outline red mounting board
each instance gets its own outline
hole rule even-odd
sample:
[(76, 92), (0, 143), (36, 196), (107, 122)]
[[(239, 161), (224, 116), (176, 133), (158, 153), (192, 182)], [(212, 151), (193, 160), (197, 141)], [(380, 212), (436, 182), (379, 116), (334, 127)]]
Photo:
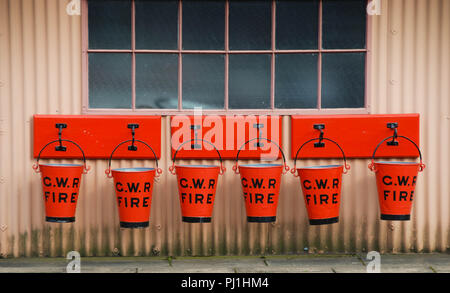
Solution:
[[(282, 136), (282, 121), (281, 116), (257, 116), (253, 115), (239, 116), (213, 116), (215, 115), (199, 116), (171, 116), (172, 159), (176, 151), (181, 145), (181, 148), (177, 154), (175, 159), (217, 159), (218, 155), (213, 146), (204, 142), (200, 149), (195, 149), (191, 148), (191, 143), (180, 144), (195, 138), (195, 132), (197, 132), (197, 138), (211, 142), (219, 151), (222, 159), (236, 159), (237, 153), (239, 149), (245, 142), (258, 137), (262, 137), (271, 140), (281, 147)], [(245, 145), (239, 155), (239, 159), (250, 159), (281, 158), (281, 153), (276, 145), (274, 145), (264, 140), (260, 140), (264, 145), (260, 147), (254, 145), (258, 140), (254, 140)], [(191, 125), (198, 125), (199, 128), (195, 130), (191, 129)], [(260, 124), (264, 126), (258, 130), (255, 124)], [(197, 144), (201, 145), (201, 141)]]
[[(161, 156), (161, 116), (141, 116), (129, 115), (125, 116), (111, 115), (34, 115), (34, 147), (33, 152), (35, 159), (40, 151), (47, 143), (58, 139), (58, 135), (59, 129), (54, 126), (58, 123), (63, 123), (67, 125), (67, 128), (62, 129), (62, 139), (72, 140), (82, 148), (87, 159), (92, 159), (109, 158), (112, 152), (117, 145), (123, 141), (132, 139), (132, 130), (128, 128), (128, 124), (139, 124), (139, 128), (135, 128), (135, 139), (144, 141), (153, 149), (158, 158)], [(122, 144), (114, 153), (113, 159), (125, 158), (142, 159), (154, 158), (152, 151), (143, 144), (138, 142), (134, 143), (138, 147), (138, 151), (129, 151), (128, 146), (131, 142)], [(55, 146), (60, 145), (57, 143), (51, 144), (41, 153), (41, 158), (82, 158), (80, 150), (74, 145), (69, 142), (63, 142), (63, 145), (67, 147), (67, 151), (55, 151)]]
[[(310, 139), (319, 137), (320, 130), (314, 129), (314, 124), (325, 124), (324, 137), (335, 141), (341, 146), (347, 158), (371, 158), (376, 146), (384, 139), (394, 134), (394, 130), (387, 128), (387, 124), (393, 122), (397, 122), (398, 126), (397, 131), (399, 136), (405, 136), (412, 140), (420, 147), (419, 140), (419, 114), (377, 115), (372, 115), (343, 115), (311, 116), (291, 116), (291, 157), (294, 158), (301, 145)], [(419, 157), (418, 149), (410, 142), (402, 138), (398, 138), (398, 146), (387, 146), (386, 142), (377, 149), (376, 158), (411, 157)], [(337, 146), (335, 146), (332, 142), (324, 141), (325, 147), (314, 147), (314, 143), (319, 141), (314, 141), (304, 146), (299, 154), (299, 158), (342, 158), (342, 154)]]

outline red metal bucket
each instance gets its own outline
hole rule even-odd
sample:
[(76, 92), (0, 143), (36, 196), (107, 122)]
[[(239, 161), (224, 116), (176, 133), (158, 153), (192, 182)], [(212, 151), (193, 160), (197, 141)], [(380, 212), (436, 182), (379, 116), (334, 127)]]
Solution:
[(418, 173), (423, 171), (426, 165), (422, 163), (422, 156), (419, 147), (413, 141), (406, 137), (402, 136), (397, 136), (405, 139), (413, 143), (419, 152), (420, 159), (420, 163), (410, 162), (402, 162), (384, 161), (374, 162), (375, 154), (380, 145), (385, 141), (395, 136), (391, 136), (381, 141), (373, 152), (372, 161), (369, 165), (369, 169), (375, 172), (377, 185), (379, 203), (380, 205), (380, 218), (383, 220), (396, 220), (405, 221), (410, 220), (410, 216), (413, 202)]
[[(258, 222), (262, 223), (267, 222), (275, 222), (277, 213), (279, 194), (281, 179), (281, 175), (286, 173), (289, 169), (286, 163), (284, 154), (281, 148), (275, 143), (268, 139), (262, 138), (256, 138), (248, 141), (242, 145), (237, 154), (236, 163), (233, 168), (236, 174), (240, 174), (248, 222)], [(256, 164), (238, 165), (239, 153), (244, 146), (254, 140), (265, 140), (277, 146), (282, 154), (284, 164)]]
[[(117, 145), (111, 154), (108, 165), (108, 168), (105, 172), (109, 178), (113, 178), (121, 228), (144, 228), (149, 226), (149, 222), (151, 207), (154, 178), (159, 176), (162, 172), (158, 165), (156, 155), (152, 148), (145, 142), (138, 140), (127, 140)], [(133, 141), (139, 142), (151, 149), (155, 158), (156, 168), (147, 168), (143, 167), (133, 168), (125, 168), (111, 169), (111, 160), (114, 153), (119, 146), (129, 141)], [(133, 149), (128, 150), (137, 150), (137, 148)]]
[[(294, 167), (291, 171), (295, 176), (299, 176), (303, 195), (308, 214), (310, 225), (319, 225), (337, 223), (339, 220), (339, 214), (341, 198), (341, 191), (342, 173), (346, 174), (350, 167), (346, 162), (345, 154), (342, 149), (335, 141), (323, 137), (319, 140), (327, 140), (332, 142), (338, 146), (342, 153), (344, 161), (344, 165), (330, 165), (306, 167), (296, 168), (296, 160), (301, 149), (308, 143), (317, 139), (312, 139), (304, 143), (297, 152), (294, 161)], [(298, 175), (295, 174), (297, 170)]]
[[(75, 222), (75, 216), (82, 174), (86, 174), (89, 168), (86, 165), (84, 153), (80, 146), (73, 141), (60, 139), (53, 141), (44, 146), (39, 153), (36, 164), (32, 167), (37, 173), (41, 173), (44, 200), (45, 204), (46, 222), (65, 223)], [(83, 155), (83, 160), (84, 164), (39, 164), (39, 160), (42, 152), (47, 146), (53, 143), (63, 141), (70, 142), (78, 147)], [(60, 144), (61, 149), (56, 148), (57, 150), (66, 151)]]
[[(223, 167), (222, 160), (220, 153), (215, 146), (211, 143), (202, 139), (193, 139), (182, 143), (174, 153), (173, 163), (169, 170), (172, 174), (177, 175), (179, 195), (182, 217), (182, 222), (195, 223), (207, 223), (211, 222), (212, 215), (218, 179), (218, 175), (224, 173), (226, 167)], [(184, 144), (199, 140), (205, 142), (213, 146), (217, 152), (220, 160), (220, 166), (210, 165), (175, 165), (176, 156), (178, 152)]]

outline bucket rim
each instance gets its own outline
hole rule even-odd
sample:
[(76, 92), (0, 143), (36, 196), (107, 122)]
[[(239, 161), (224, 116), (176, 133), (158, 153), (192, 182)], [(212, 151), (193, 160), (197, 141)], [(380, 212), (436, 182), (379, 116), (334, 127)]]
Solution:
[(282, 164), (268, 163), (264, 163), (262, 164), (242, 164), (238, 166), (241, 167), (248, 167), (252, 168), (265, 167), (280, 167), (284, 166)]
[(297, 170), (306, 169), (310, 169), (308, 170), (315, 169), (321, 169), (332, 168), (336, 168), (343, 167), (343, 165), (325, 165), (321, 166), (311, 166), (301, 167), (297, 168)]
[(120, 168), (110, 170), (113, 172), (144, 172), (151, 171), (155, 170), (155, 168), (145, 167), (131, 167), (127, 168)]
[(83, 165), (81, 164), (75, 164), (65, 163), (61, 164), (55, 163), (48, 163), (44, 164), (39, 164), (39, 166), (43, 166), (58, 167), (83, 167)]
[(212, 165), (175, 165), (176, 169), (178, 167), (195, 168), (220, 168), (220, 166)]
[(378, 161), (377, 163), (377, 161), (373, 163), (378, 164), (388, 164), (403, 165), (403, 164), (408, 165), (418, 165), (421, 163), (415, 162), (409, 162), (393, 161)]

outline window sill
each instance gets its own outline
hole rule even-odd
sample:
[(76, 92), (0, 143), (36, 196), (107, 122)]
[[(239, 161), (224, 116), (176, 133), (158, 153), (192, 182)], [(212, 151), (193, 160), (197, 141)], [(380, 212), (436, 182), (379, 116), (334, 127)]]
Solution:
[[(275, 109), (271, 110), (263, 109), (238, 109), (218, 110), (205, 109), (201, 110), (202, 115), (283, 115), (319, 115), (360, 114), (370, 114), (369, 108), (337, 108), (335, 109)], [(193, 115), (199, 112), (199, 110), (189, 109), (177, 110), (179, 109), (137, 109), (133, 110), (129, 109), (88, 109), (82, 111), (82, 114), (89, 115), (159, 115), (163, 116), (184, 115)]]

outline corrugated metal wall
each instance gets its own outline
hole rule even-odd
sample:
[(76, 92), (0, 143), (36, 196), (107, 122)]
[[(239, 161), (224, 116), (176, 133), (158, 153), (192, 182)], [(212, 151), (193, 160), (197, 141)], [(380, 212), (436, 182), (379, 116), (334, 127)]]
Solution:
[[(212, 224), (187, 224), (181, 222), (175, 179), (166, 169), (161, 181), (155, 186), (150, 229), (120, 231), (112, 186), (105, 176), (106, 161), (88, 161), (92, 168), (89, 175), (84, 177), (77, 213), (77, 221), (73, 224), (49, 224), (45, 222), (39, 175), (32, 172), (32, 114), (81, 114), (81, 25), (79, 16), (68, 16), (65, 11), (68, 0), (0, 0), (0, 253), (4, 256), (64, 256), (69, 250), (78, 250), (84, 255), (206, 255), (263, 254), (303, 253), (305, 247), (311, 252), (361, 252), (375, 250), (382, 252), (411, 252), (448, 251), (450, 247), (450, 154), (450, 0), (382, 0), (382, 15), (372, 17), (370, 32), (371, 54), (369, 65), (369, 98), (371, 113), (421, 113), (421, 145), (427, 168), (419, 177), (411, 222), (379, 221), (375, 179), (367, 167), (368, 160), (351, 160), (352, 170), (344, 177), (340, 223), (323, 227), (309, 226), (298, 180), (290, 175), (283, 177), (277, 222), (273, 224), (247, 224), (238, 176), (228, 171), (219, 182)], [(161, 166), (168, 166), (170, 162), (169, 117), (163, 117)], [(283, 145), (289, 154), (290, 117), (283, 117)], [(151, 164), (151, 162), (123, 161), (114, 163), (123, 166)], [(225, 165), (231, 172), (231, 161)]]

